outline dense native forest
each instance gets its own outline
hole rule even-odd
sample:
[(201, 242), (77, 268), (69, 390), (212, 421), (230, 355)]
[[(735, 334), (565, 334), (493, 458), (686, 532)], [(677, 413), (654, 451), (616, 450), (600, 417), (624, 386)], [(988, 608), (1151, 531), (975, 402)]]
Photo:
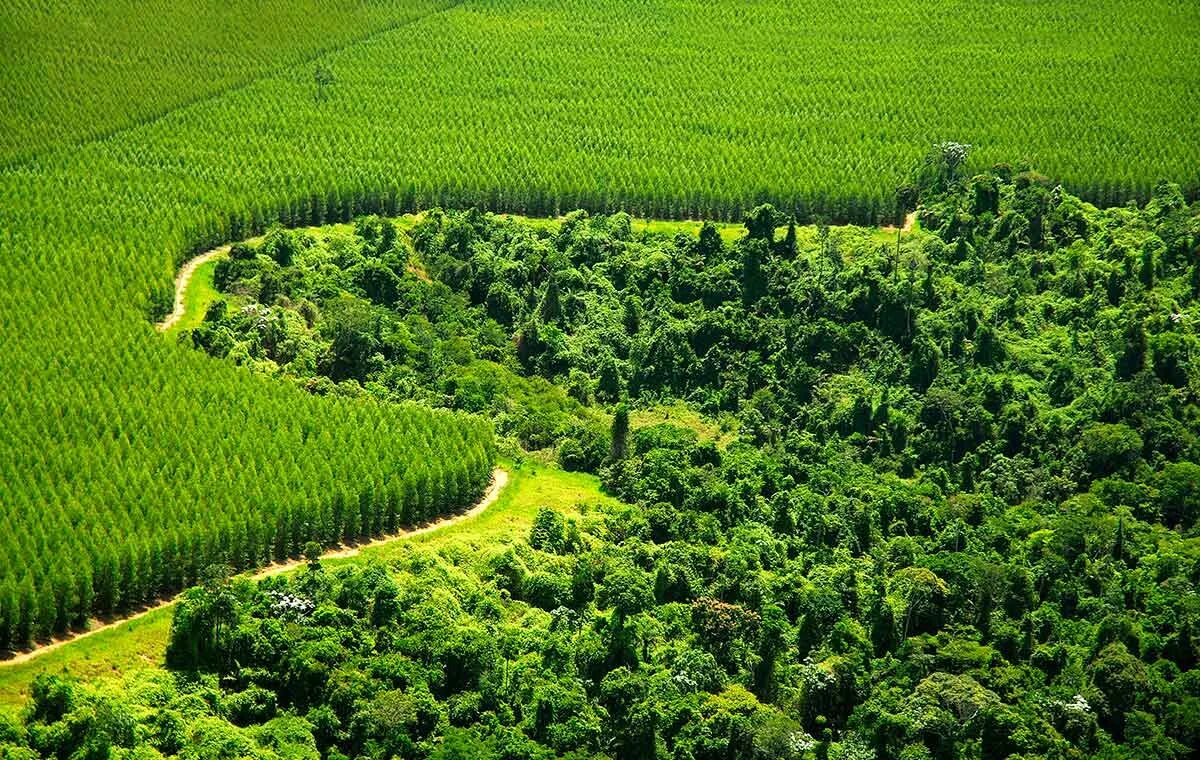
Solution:
[[(933, 152), (920, 175), (920, 233), (898, 242), (866, 229), (799, 226), (772, 206), (755, 207), (732, 244), (711, 223), (675, 236), (635, 231), (629, 215), (573, 213), (554, 223), (434, 209), (402, 224), (372, 216), (319, 233), (272, 230), (259, 244), (236, 246), (215, 275), (224, 296), (182, 342), (320, 396), (419, 401), (489, 416), (511, 454), (540, 448), (565, 466), (595, 471), (624, 506), (582, 511), (576, 519), (543, 509), (523, 542), (488, 547), (484, 562), (417, 548), (390, 564), (326, 571), (316, 555), (296, 578), (230, 582), (214, 571), (176, 609), (167, 657), (171, 671), (137, 674), (119, 690), (42, 677), (24, 719), (0, 730), (14, 756), (365, 758), (1190, 758), (1200, 749), (1200, 459), (1196, 321), (1200, 318), (1200, 208), (1163, 182), (1146, 205), (1097, 210), (1025, 166), (962, 175), (957, 145)], [(630, 431), (631, 411), (678, 400), (737, 431), (720, 442), (669, 420)]]

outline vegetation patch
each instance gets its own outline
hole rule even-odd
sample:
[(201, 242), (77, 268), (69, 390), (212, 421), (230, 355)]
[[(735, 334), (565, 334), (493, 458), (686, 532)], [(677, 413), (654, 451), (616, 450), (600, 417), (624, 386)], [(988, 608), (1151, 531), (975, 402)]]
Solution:
[[(32, 694), (27, 711), (0, 722), (0, 756), (24, 758), (755, 758), (1191, 758), (1200, 746), (1198, 569), (1200, 208), (1199, 6), (1191, 0), (791, 3), (697, 0), (344, 0), (200, 2), (9, 2), (0, 13), (0, 460), (0, 649), (20, 649), (197, 584), (169, 621), (159, 614), (46, 655), (87, 678), (112, 667), (130, 676), (122, 685), (0, 675), (0, 695)], [(314, 562), (296, 577), (244, 583), (236, 572), (444, 514), (476, 498), (500, 455), (545, 489), (465, 528), (378, 550), (380, 562)], [(194, 254), (258, 235), (194, 283), (189, 321), (165, 339), (152, 329), (172, 307), (172, 276)]]

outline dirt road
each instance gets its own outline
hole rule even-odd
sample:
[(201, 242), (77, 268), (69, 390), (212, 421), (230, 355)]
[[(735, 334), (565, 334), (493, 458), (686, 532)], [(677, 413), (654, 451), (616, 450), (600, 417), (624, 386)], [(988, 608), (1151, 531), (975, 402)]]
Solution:
[(156, 328), (161, 332), (168, 330), (178, 322), (185, 314), (185, 295), (190, 280), (197, 268), (214, 258), (227, 254), (231, 247), (227, 245), (206, 252), (187, 261), (177, 274), (175, 281), (174, 306), (172, 312), (165, 317), (162, 321), (156, 324)]

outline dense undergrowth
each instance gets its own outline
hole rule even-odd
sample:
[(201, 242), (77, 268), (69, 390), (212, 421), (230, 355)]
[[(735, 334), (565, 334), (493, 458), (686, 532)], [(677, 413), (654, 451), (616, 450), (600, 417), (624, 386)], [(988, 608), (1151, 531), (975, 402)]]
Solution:
[[(541, 511), (526, 541), (470, 553), (412, 551), (386, 565), (330, 573), (315, 565), (296, 579), (230, 586), (218, 579), (190, 592), (176, 616), (168, 655), (176, 674), (151, 676), (125, 693), (42, 679), (25, 722), (6, 731), (12, 743), (66, 756), (80, 747), (156, 747), (137, 751), (274, 757), (971, 758), (1188, 758), (1200, 747), (1200, 605), (1200, 483), (1195, 322), (1200, 318), (1200, 212), (1165, 182), (1145, 208), (1094, 209), (1030, 172), (995, 171), (960, 180), (937, 162), (919, 214), (925, 233), (893, 246), (858, 230), (793, 227), (769, 206), (756, 209), (732, 247), (706, 226), (698, 236), (633, 235), (628, 217), (573, 214), (548, 227), (471, 212), (431, 212), (406, 231), (374, 217), (320, 238), (275, 231), (260, 248), (237, 250), (218, 278), (228, 297), (190, 338), (210, 352), (327, 394), (412, 399), (487, 413), (520, 444), (553, 445), (562, 461), (601, 472), (606, 488), (626, 501), (570, 515)], [(629, 432), (626, 407), (681, 399), (703, 412), (736, 416), (738, 439), (720, 445), (670, 421)], [(506, 401), (509, 388), (537, 387), (523, 408)]]

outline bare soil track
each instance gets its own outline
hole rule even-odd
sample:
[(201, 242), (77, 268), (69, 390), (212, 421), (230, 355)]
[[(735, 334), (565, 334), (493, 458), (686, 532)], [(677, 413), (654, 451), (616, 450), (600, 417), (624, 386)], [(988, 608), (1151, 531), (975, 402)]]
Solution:
[[(322, 559), (335, 559), (353, 557), (365, 549), (394, 541), (427, 533), (469, 519), (482, 513), (498, 499), (509, 478), (508, 472), (498, 467), (493, 470), (491, 482), (483, 497), (470, 509), (362, 543), (332, 548), (322, 555)], [(176, 598), (162, 600), (126, 616), (106, 621), (92, 621), (92, 625), (85, 631), (57, 638), (30, 650), (18, 653), (0, 662), (0, 667), (17, 665), (76, 641), (145, 616), (156, 610), (175, 604)], [(295, 559), (287, 562), (270, 565), (248, 574), (253, 581), (291, 571), (307, 563), (306, 559)]]
[[(905, 217), (903, 225), (899, 230), (903, 233), (908, 233), (912, 231), (916, 220), (916, 212), (909, 212)], [(895, 232), (897, 228), (893, 225), (886, 225), (879, 228), (885, 232)]]
[(186, 307), (185, 298), (188, 285), (192, 276), (199, 267), (213, 258), (227, 254), (230, 250), (231, 245), (225, 245), (199, 255), (187, 261), (177, 274), (175, 281), (174, 303), (172, 312), (155, 326), (161, 332), (165, 332), (175, 325), (186, 313)]

